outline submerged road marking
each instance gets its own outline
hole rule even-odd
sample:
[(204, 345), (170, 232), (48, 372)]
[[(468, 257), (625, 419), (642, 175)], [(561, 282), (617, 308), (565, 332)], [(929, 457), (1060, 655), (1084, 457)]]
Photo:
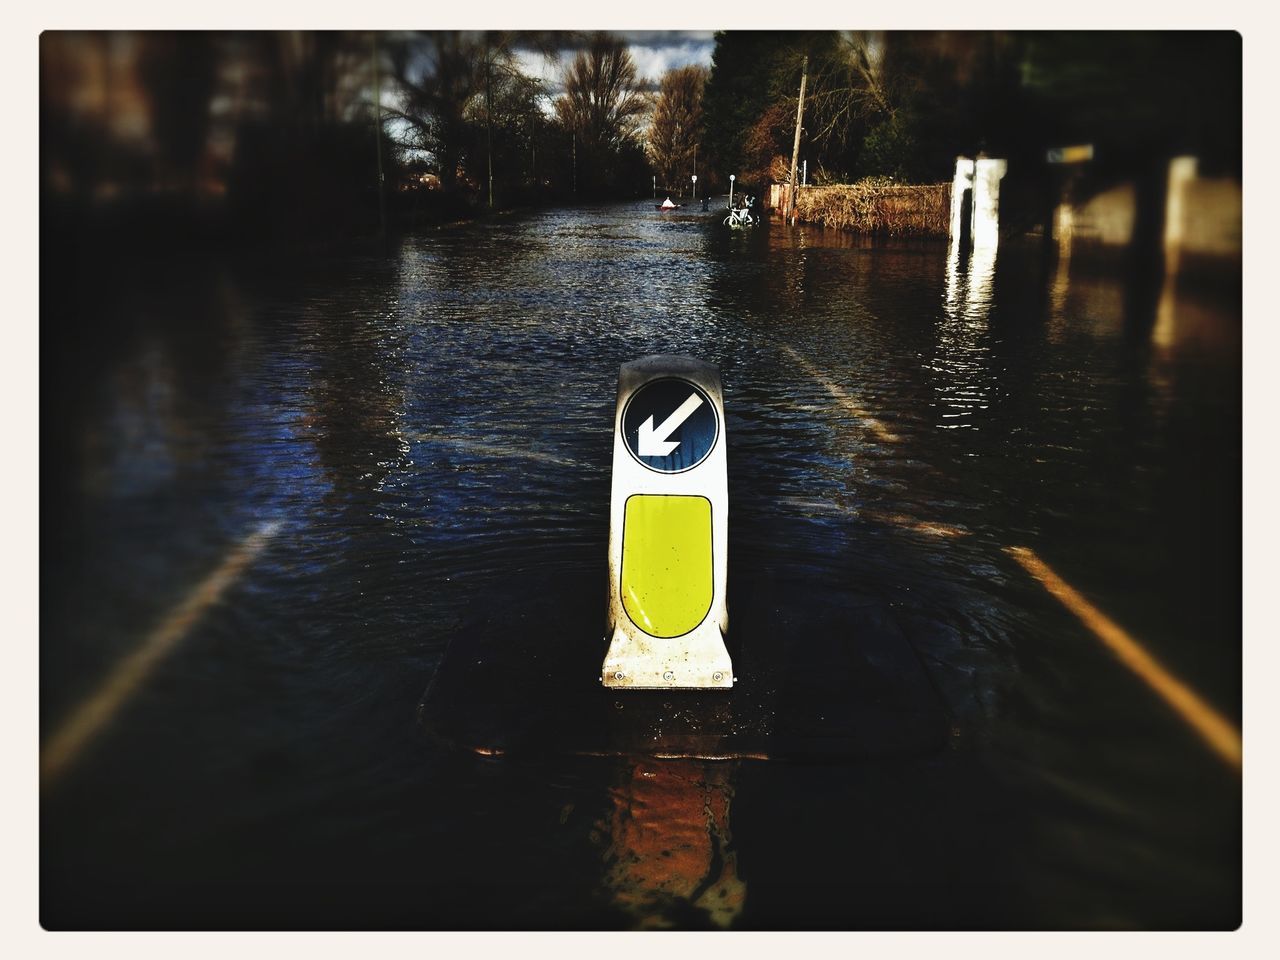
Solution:
[(826, 377), (806, 358), (789, 345), (783, 344), (781, 348), (815, 380), (822, 385), (833, 398), (856, 418), (881, 441), (887, 443), (898, 443), (902, 439), (889, 429), (885, 424), (856, 402), (854, 398), (842, 388)]
[[(1160, 695), (1226, 763), (1239, 770), (1242, 763), (1242, 738), (1239, 729), (1191, 688), (1175, 676), (1124, 630), (1064, 581), (1030, 549), (1025, 547), (1004, 547), (1005, 551), (1048, 591), (1082, 621), (1120, 660)], [(865, 424), (882, 440), (892, 443), (900, 439), (855, 402), (852, 397), (823, 375), (805, 358), (785, 343), (782, 348), (812, 377), (825, 387), (836, 400)], [(866, 510), (869, 517), (892, 523), (927, 535), (943, 538), (968, 536), (969, 531), (948, 525), (915, 520), (905, 515)]]
[(1110, 648), (1120, 660), (1141, 678), (1157, 693), (1197, 732), (1224, 761), (1238, 769), (1242, 761), (1242, 734), (1233, 724), (1169, 671), (1126, 632), (1064, 581), (1030, 549), (1025, 547), (1007, 547), (1006, 551)]
[(491, 456), (535, 460), (561, 466), (577, 467), (582, 466), (578, 461), (526, 447), (511, 445), (478, 442), (464, 438), (424, 433), (406, 436), (408, 440), (431, 442)]
[(50, 782), (69, 767), (87, 744), (110, 720), (123, 703), (136, 691), (155, 665), (181, 640), (204, 612), (218, 600), (225, 591), (255, 559), (280, 529), (280, 521), (265, 524), (243, 539), (205, 580), (151, 632), (137, 648), (119, 663), (97, 690), (74, 710), (48, 742), (41, 755), (41, 773), (43, 782)]
[(901, 513), (893, 513), (872, 509), (866, 509), (861, 512), (867, 518), (894, 525), (924, 535), (940, 538), (954, 538), (970, 536), (970, 531), (963, 528), (943, 523), (917, 519)]

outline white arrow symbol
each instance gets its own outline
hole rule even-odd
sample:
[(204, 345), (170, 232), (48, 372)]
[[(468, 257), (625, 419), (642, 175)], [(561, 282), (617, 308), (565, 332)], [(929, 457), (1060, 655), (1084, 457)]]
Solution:
[(654, 419), (652, 415), (640, 426), (638, 434), (639, 456), (644, 457), (666, 457), (679, 445), (679, 441), (666, 440), (703, 402), (702, 398), (695, 392), (685, 401), (658, 427), (654, 428)]

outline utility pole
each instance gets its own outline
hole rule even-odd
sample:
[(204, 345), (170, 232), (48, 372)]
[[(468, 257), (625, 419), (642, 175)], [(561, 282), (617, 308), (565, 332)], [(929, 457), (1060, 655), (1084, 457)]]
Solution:
[(486, 93), (485, 98), (488, 170), (488, 206), (491, 211), (494, 207), (493, 186), (492, 133), (491, 96), (492, 50), (490, 37), (486, 36)]
[[(538, 130), (538, 119), (540, 111), (541, 92), (534, 96), (534, 109), (530, 117), (531, 167), (531, 177), (536, 198), (541, 195), (540, 183), (537, 178), (536, 161)], [(538, 86), (539, 92), (542, 88), (540, 79), (533, 80)]]
[(790, 171), (790, 197), (788, 207), (788, 213), (794, 225), (795, 219), (795, 208), (797, 200), (798, 191), (797, 172), (803, 116), (805, 92), (807, 83), (807, 77), (808, 55), (804, 55), (801, 81), (793, 148), (793, 154)]
[(371, 54), (374, 84), (375, 126), (375, 137), (377, 161), (379, 209), (379, 225), (380, 235), (385, 236), (386, 226), (384, 175), (382, 161), (381, 140), (380, 79), (378, 65), (377, 36), (376, 32), (371, 32)]

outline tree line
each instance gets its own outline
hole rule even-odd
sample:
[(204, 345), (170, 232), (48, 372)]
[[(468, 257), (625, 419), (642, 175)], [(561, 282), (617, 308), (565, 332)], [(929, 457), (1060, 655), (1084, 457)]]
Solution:
[(802, 64), (808, 58), (808, 80), (801, 151), (808, 164), (810, 182), (852, 182), (873, 176), (920, 183), (949, 181), (956, 155), (985, 154), (1009, 159), (1011, 175), (1044, 174), (1047, 148), (1088, 142), (1096, 146), (1097, 168), (1118, 176), (1163, 166), (1176, 152), (1200, 155), (1206, 169), (1239, 176), (1241, 143), (1241, 41), (1237, 33), (1172, 31), (1048, 32), (773, 32), (718, 32), (704, 98), (704, 150), (714, 169), (762, 180), (787, 180)]
[[(1099, 164), (1120, 171), (1153, 166), (1176, 151), (1196, 153), (1206, 169), (1240, 173), (1240, 35), (1228, 32), (984, 33), (726, 31), (715, 34), (710, 66), (681, 66), (656, 79), (640, 76), (626, 43), (616, 35), (536, 31), (430, 31), (393, 33), (117, 34), (43, 34), (41, 40), (41, 171), (43, 196), (93, 206), (104, 196), (191, 197), (228, 210), (251, 230), (315, 233), (373, 229), (384, 206), (395, 219), (434, 218), (490, 206), (687, 192), (696, 173), (700, 195), (727, 189), (729, 174), (756, 190), (788, 179), (802, 65), (809, 64), (800, 152), (812, 183), (851, 182), (871, 176), (926, 183), (949, 179), (955, 155), (982, 152), (1009, 158), (1011, 171), (1044, 168), (1046, 147), (1088, 142), (1098, 145)], [(84, 96), (94, 77), (113, 74), (107, 96)], [(534, 75), (529, 64), (552, 63), (549, 79)]]
[[(632, 194), (643, 179), (642, 125), (652, 104), (624, 42), (608, 33), (596, 33), (584, 38), (557, 33), (487, 31), (467, 33), (441, 31), (397, 36), (385, 42), (397, 106), (388, 112), (384, 122), (397, 141), (402, 162), (411, 173), (421, 173), (429, 189), (491, 207), (550, 197), (611, 195), (629, 180)], [(545, 58), (561, 68), (560, 92), (550, 91), (541, 79), (521, 71), (522, 53)], [(573, 43), (577, 50), (568, 59), (560, 52)]]
[[(1083, 142), (1098, 144), (1101, 167), (1122, 174), (1158, 167), (1174, 152), (1196, 152), (1211, 168), (1238, 173), (1240, 150), (1240, 40), (1234, 33), (1117, 32), (1091, 33), (790, 31), (723, 31), (715, 34), (710, 66), (675, 67), (653, 82), (639, 76), (626, 44), (616, 36), (524, 33), (428, 34), (402, 37), (392, 49), (395, 80), (406, 93), (404, 116), (416, 133), (407, 145), (418, 148), (446, 190), (463, 188), (483, 202), (517, 202), (539, 197), (631, 197), (652, 185), (664, 193), (688, 194), (695, 173), (702, 193), (727, 190), (729, 173), (756, 190), (789, 179), (801, 67), (809, 73), (800, 148), (810, 183), (853, 182), (870, 177), (922, 183), (950, 180), (955, 156), (981, 153), (1008, 158), (1017, 171), (1045, 171), (1047, 147)], [(521, 50), (547, 55), (560, 65), (560, 92), (554, 95), (519, 70)], [(575, 51), (561, 64), (557, 49)], [(425, 47), (433, 56), (412, 56)]]

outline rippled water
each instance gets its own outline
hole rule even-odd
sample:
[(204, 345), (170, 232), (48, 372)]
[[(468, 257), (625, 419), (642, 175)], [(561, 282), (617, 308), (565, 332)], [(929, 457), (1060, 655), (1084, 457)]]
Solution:
[[(1007, 244), (996, 258), (950, 257), (944, 245), (875, 245), (807, 228), (727, 232), (714, 214), (656, 214), (642, 204), (516, 214), (405, 239), (393, 252), (276, 270), (262, 264), (148, 264), (45, 289), (44, 354), (67, 344), (42, 393), (41, 723), (44, 742), (252, 531), (279, 522), (263, 551), (189, 624), (41, 798), (42, 918), (47, 927), (872, 927), (1234, 927), (1240, 911), (1240, 777), (1005, 552), (1026, 545), (1231, 719), (1240, 717), (1240, 341), (1238, 301), (1168, 291), (1150, 311), (1117, 280), (1043, 269), (1036, 250)], [(774, 608), (828, 601), (884, 610), (948, 719), (948, 743), (927, 754), (830, 763), (656, 761), (645, 757), (485, 760), (434, 745), (416, 723), (417, 707), (448, 647), (517, 630), (536, 643), (597, 645), (602, 627), (613, 406), (619, 364), (649, 353), (685, 353), (719, 364), (725, 386), (730, 496), (730, 581), (771, 582)], [(779, 637), (797, 659), (810, 638)]]

